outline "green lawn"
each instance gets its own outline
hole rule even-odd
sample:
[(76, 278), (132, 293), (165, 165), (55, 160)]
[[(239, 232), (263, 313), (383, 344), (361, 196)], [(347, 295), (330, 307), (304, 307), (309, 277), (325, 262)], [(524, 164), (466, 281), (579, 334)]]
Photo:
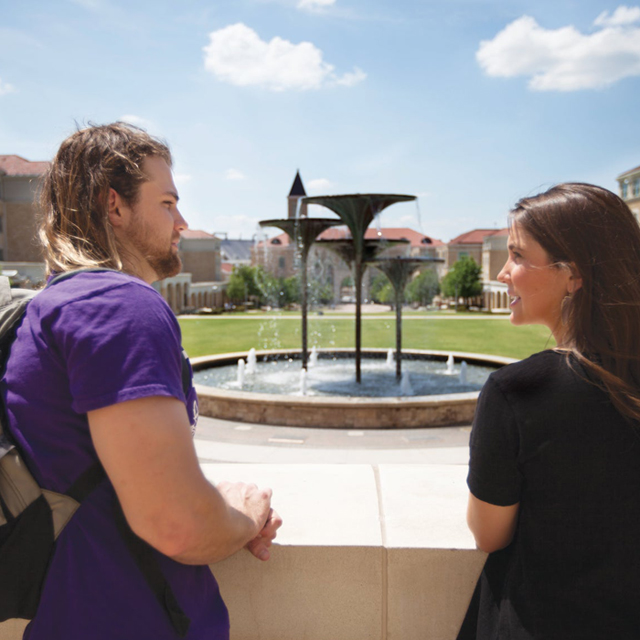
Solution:
[[(555, 345), (546, 328), (539, 326), (514, 327), (504, 318), (475, 319), (466, 317), (451, 319), (424, 319), (407, 317), (403, 323), (403, 348), (467, 351), (523, 358), (543, 349)], [(290, 316), (257, 314), (180, 319), (184, 346), (190, 357), (228, 352), (247, 351), (252, 347), (259, 349), (300, 348), (300, 319)], [(309, 320), (309, 347), (327, 348), (354, 347), (354, 320), (350, 317), (337, 319), (313, 316)], [(393, 315), (363, 319), (363, 346), (370, 348), (395, 348), (395, 321)]]

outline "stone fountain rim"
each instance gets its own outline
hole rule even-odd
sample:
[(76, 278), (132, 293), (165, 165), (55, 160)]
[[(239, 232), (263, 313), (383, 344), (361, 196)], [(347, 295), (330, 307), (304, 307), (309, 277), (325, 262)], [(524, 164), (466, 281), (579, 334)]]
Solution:
[[(195, 388), (200, 399), (206, 398), (211, 401), (218, 399), (226, 401), (239, 400), (262, 403), (266, 406), (278, 406), (285, 405), (292, 408), (297, 407), (321, 406), (325, 408), (355, 408), (410, 407), (441, 406), (455, 404), (476, 404), (480, 391), (422, 396), (401, 397), (389, 396), (380, 398), (328, 396), (305, 396), (258, 393), (246, 391), (236, 391), (196, 384)], [(404, 349), (403, 355), (429, 357), (445, 360), (452, 355), (456, 361), (465, 360), (470, 364), (494, 366), (503, 366), (519, 361), (516, 359), (493, 355), (454, 351)], [(222, 366), (236, 363), (241, 358), (246, 360), (249, 352), (243, 351), (190, 358), (194, 371), (213, 366)], [(301, 354), (302, 349), (279, 349), (277, 350), (255, 350), (258, 360), (265, 357), (295, 355)], [(354, 349), (317, 349), (318, 354), (353, 355)], [(386, 356), (388, 349), (363, 349), (362, 355)], [(208, 415), (206, 411), (201, 414)]]

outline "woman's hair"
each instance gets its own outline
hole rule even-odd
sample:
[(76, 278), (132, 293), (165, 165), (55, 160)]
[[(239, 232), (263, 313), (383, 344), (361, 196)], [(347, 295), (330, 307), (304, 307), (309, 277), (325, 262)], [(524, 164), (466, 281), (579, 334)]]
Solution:
[(108, 198), (111, 187), (129, 204), (135, 205), (140, 185), (149, 179), (142, 170), (143, 159), (152, 156), (160, 156), (171, 166), (171, 154), (166, 144), (154, 138), (141, 129), (125, 123), (118, 122), (110, 125), (91, 126), (75, 132), (63, 142), (44, 177), (40, 199), (41, 208), (39, 230), (39, 237), (44, 249), (46, 266), (49, 273), (89, 267), (103, 267), (122, 270), (121, 253), (108, 217)]
[(510, 222), (528, 234), (544, 248), (554, 264), (571, 269), (582, 281), (582, 286), (563, 301), (562, 318), (565, 342), (570, 352), (583, 366), (588, 376), (607, 392), (616, 408), (629, 419), (640, 420), (640, 226), (623, 200), (606, 189), (589, 184), (567, 183), (556, 186), (537, 196), (520, 200), (510, 215)]

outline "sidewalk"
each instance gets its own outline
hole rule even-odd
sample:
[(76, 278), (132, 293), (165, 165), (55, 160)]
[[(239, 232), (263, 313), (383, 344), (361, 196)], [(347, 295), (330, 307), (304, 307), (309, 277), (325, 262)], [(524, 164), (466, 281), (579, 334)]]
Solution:
[(200, 416), (195, 439), (196, 451), (202, 463), (219, 462), (253, 463), (384, 464), (416, 463), (466, 465), (468, 461), (469, 426), (396, 430), (349, 430), (282, 427), (226, 421)]

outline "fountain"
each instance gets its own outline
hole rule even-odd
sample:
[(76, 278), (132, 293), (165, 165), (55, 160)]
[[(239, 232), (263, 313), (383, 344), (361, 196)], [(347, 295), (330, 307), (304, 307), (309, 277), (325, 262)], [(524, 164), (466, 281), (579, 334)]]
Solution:
[(407, 257), (397, 256), (388, 258), (376, 258), (370, 262), (373, 264), (385, 274), (393, 286), (395, 295), (396, 325), (396, 379), (401, 381), (402, 375), (401, 367), (402, 357), (402, 307), (404, 290), (410, 278), (418, 267), (431, 263), (438, 262), (445, 262), (440, 258), (418, 257)]
[(348, 227), (351, 234), (351, 247), (354, 275), (356, 299), (355, 328), (355, 356), (356, 382), (361, 382), (361, 324), (362, 284), (366, 260), (368, 251), (367, 247), (371, 246), (365, 239), (365, 232), (373, 220), (382, 210), (396, 203), (416, 200), (416, 196), (392, 194), (355, 194), (351, 195), (322, 196), (306, 197), (301, 200), (305, 205), (316, 204), (328, 208), (338, 215), (344, 224)]
[[(472, 419), (480, 387), (489, 371), (514, 360), (478, 354), (407, 350), (401, 350), (401, 295), (410, 275), (416, 268), (434, 259), (377, 257), (393, 243), (380, 239), (365, 238), (365, 232), (378, 213), (394, 203), (416, 200), (414, 196), (401, 195), (361, 194), (342, 196), (301, 197), (304, 192), (300, 186), (302, 193), (294, 211), (290, 199), (289, 219), (261, 221), (261, 226), (277, 226), (298, 244), (300, 250), (302, 290), (302, 369), (296, 359), (298, 350), (277, 350), (230, 354), (192, 359), (201, 415), (234, 421), (287, 426), (338, 428), (408, 428), (469, 424)], [(307, 349), (307, 259), (310, 248), (315, 241), (336, 252), (353, 268), (356, 287), (355, 350), (355, 382), (352, 375), (353, 366), (345, 360), (353, 356), (354, 350), (314, 349), (310, 358)], [(365, 270), (372, 262), (389, 276), (396, 292), (396, 329), (395, 380), (389, 380), (394, 361), (393, 350), (371, 349), (363, 351), (361, 343), (362, 282)], [(226, 385), (206, 380), (210, 371), (223, 371), (225, 365), (238, 366), (237, 379)], [(348, 227), (351, 238), (332, 241), (317, 238), (325, 229), (342, 223)], [(305, 217), (307, 204), (319, 204), (337, 212), (339, 219)], [(454, 358), (465, 363), (458, 378), (454, 376)], [(362, 356), (367, 358), (367, 375), (362, 379)], [(255, 357), (258, 365), (249, 364), (245, 373), (256, 372), (245, 377), (244, 362), (253, 363)], [(490, 368), (479, 373), (481, 367)]]

